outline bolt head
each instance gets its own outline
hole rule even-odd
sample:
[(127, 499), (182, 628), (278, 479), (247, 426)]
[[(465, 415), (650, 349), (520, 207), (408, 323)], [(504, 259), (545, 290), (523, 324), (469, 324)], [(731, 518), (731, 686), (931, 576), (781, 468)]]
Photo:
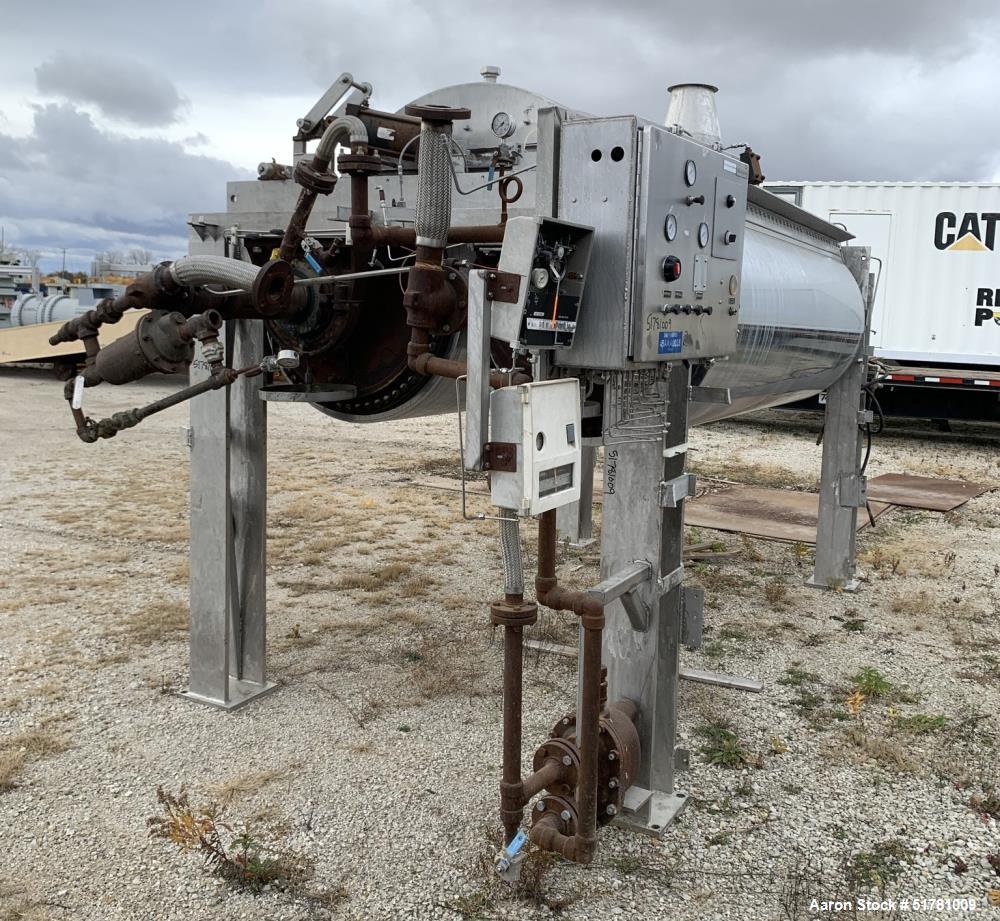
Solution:
[(563, 765), (569, 767), (572, 763), (572, 758), (568, 755), (564, 755), (561, 760)]
[(613, 750), (608, 753), (608, 760), (613, 761), (617, 760), (618, 755), (617, 751)]
[(545, 807), (543, 802), (539, 801), (540, 802), (536, 803), (535, 808), (538, 811), (544, 811)]
[(568, 822), (572, 816), (568, 810), (563, 810), (560, 814), (560, 818), (564, 821)]
[(613, 816), (617, 814), (617, 808), (612, 804), (608, 805), (606, 810), (607, 814)]
[(611, 789), (616, 789), (619, 785), (619, 781), (615, 778), (611, 778), (608, 783), (608, 787)]

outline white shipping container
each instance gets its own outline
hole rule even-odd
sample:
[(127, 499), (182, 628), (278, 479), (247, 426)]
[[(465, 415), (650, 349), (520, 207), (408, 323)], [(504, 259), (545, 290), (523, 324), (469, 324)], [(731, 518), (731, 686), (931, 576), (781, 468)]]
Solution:
[(857, 237), (851, 244), (870, 246), (879, 277), (872, 321), (872, 343), (876, 357), (928, 367), (959, 367), (986, 366), (1000, 371), (1000, 183), (912, 183), (784, 181), (765, 184), (768, 190), (831, 222), (844, 226)]

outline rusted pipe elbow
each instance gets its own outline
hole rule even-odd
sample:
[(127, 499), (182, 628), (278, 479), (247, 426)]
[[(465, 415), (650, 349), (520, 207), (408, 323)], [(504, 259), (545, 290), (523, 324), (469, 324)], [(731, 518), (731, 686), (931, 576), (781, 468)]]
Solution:
[(540, 849), (554, 852), (571, 861), (582, 864), (588, 864), (592, 862), (596, 853), (597, 843), (596, 833), (588, 835), (580, 834), (567, 836), (558, 829), (558, 821), (555, 817), (547, 816), (533, 825), (529, 833), (529, 840)]

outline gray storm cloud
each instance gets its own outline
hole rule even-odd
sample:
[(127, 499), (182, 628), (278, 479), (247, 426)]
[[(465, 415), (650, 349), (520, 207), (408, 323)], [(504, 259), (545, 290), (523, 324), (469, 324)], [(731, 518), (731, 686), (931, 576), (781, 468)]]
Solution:
[(42, 95), (59, 96), (72, 102), (94, 104), (106, 116), (124, 120), (140, 126), (160, 126), (178, 122), (187, 103), (170, 80), (140, 62), (117, 54), (95, 53), (60, 53), (42, 62), (35, 70), (37, 88)]
[(188, 153), (181, 144), (155, 138), (133, 137), (99, 128), (89, 114), (65, 103), (36, 106), (32, 131), (26, 138), (0, 134), (0, 213), (9, 233), (20, 245), (38, 247), (55, 246), (86, 250), (140, 246), (164, 257), (177, 257), (186, 249), (186, 219), (191, 210), (224, 207), (226, 180), (251, 177), (249, 173), (224, 160)]
[[(216, 150), (220, 129), (205, 114), (224, 121), (228, 101), (240, 104), (242, 146), (225, 154), (247, 166), (274, 156), (286, 160), (294, 121), (345, 70), (375, 85), (375, 107), (393, 109), (436, 87), (477, 80), (482, 64), (501, 65), (502, 81), (525, 87), (575, 109), (601, 115), (636, 113), (659, 121), (666, 110), (668, 84), (690, 80), (715, 83), (725, 143), (747, 142), (760, 152), (768, 179), (1000, 180), (1000, 128), (992, 89), (1000, 80), (1000, 4), (990, 0), (864, 0), (776, 0), (755, 4), (732, 0), (703, 4), (666, 0), (511, 0), (499, 8), (475, 3), (460, 8), (443, 0), (368, 0), (364, 5), (318, 0), (301, 16), (291, 16), (283, 0), (241, 4), (231, 1), (175, 0), (152, 28), (133, 0), (106, 0), (97, 18), (90, 6), (67, 0), (50, 0), (45, 18), (37, 16), (37, 0), (6, 0), (5, 9), (18, 23), (19, 40), (8, 44), (0, 61), (5, 110), (17, 94), (36, 103), (39, 92), (71, 103), (38, 108), (30, 136), (17, 137), (0, 121), (0, 221), (31, 227), (36, 236), (91, 238), (112, 234), (142, 234), (165, 245), (138, 244), (167, 254), (183, 243), (186, 212), (221, 208), (226, 180), (247, 174), (221, 160), (191, 155), (205, 134)], [(179, 144), (136, 135), (168, 131), (189, 139)], [(84, 109), (115, 120), (116, 131), (87, 119)], [(142, 48), (141, 64), (126, 61), (128, 48)], [(114, 50), (108, 50), (108, 22), (114, 22)], [(59, 172), (63, 158), (75, 164), (75, 172)]]

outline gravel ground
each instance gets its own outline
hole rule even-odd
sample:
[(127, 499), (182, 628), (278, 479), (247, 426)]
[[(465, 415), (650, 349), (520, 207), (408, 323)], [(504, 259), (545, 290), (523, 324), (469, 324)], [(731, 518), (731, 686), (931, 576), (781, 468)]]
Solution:
[[(661, 841), (607, 828), (589, 869), (533, 857), (520, 891), (507, 891), (490, 876), (500, 742), (500, 646), (487, 624), (487, 604), (501, 585), (493, 529), (459, 519), (457, 494), (416, 488), (411, 481), (455, 472), (453, 418), (351, 428), (294, 405), (272, 412), (269, 535), (270, 666), (280, 691), (230, 715), (176, 697), (186, 680), (186, 456), (183, 409), (171, 410), (108, 442), (88, 447), (76, 441), (58, 384), (39, 372), (0, 373), (0, 430), (6, 435), (0, 482), (0, 820), (6, 859), (0, 865), (0, 920), (57, 919), (566, 918), (779, 919), (817, 916), (809, 901), (881, 894), (888, 899), (974, 897), (984, 917), (987, 893), (1000, 887), (1000, 789), (996, 742), (1000, 735), (1000, 492), (988, 493), (949, 515), (893, 509), (860, 539), (862, 590), (855, 595), (822, 593), (802, 587), (811, 565), (811, 548), (702, 531), (691, 540), (718, 540), (739, 553), (734, 561), (692, 568), (707, 592), (705, 646), (682, 657), (687, 665), (761, 677), (766, 689), (758, 696), (702, 686), (683, 687), (680, 732), (692, 760), (680, 783), (694, 801)], [(255, 894), (233, 887), (167, 841), (149, 838), (146, 819), (158, 814), (157, 787), (176, 793), (183, 785), (193, 804), (224, 803), (226, 822), (312, 867), (308, 879)], [(819, 467), (815, 417), (774, 412), (693, 432), (693, 468), (732, 480), (814, 488)], [(900, 422), (878, 440), (869, 473), (910, 471), (1000, 484), (997, 429), (963, 424), (948, 436), (927, 425)], [(525, 750), (529, 753), (573, 701), (573, 663), (557, 655), (531, 655), (526, 663)], [(157, 382), (87, 394), (95, 415), (160, 396), (170, 385)], [(597, 576), (593, 552), (566, 550), (559, 566), (568, 583), (584, 586)], [(895, 908), (863, 917), (942, 917), (965, 912)], [(535, 632), (566, 642), (568, 623), (548, 615)], [(856, 696), (854, 678), (866, 668), (869, 694)], [(712, 752), (737, 766), (712, 764)]]

